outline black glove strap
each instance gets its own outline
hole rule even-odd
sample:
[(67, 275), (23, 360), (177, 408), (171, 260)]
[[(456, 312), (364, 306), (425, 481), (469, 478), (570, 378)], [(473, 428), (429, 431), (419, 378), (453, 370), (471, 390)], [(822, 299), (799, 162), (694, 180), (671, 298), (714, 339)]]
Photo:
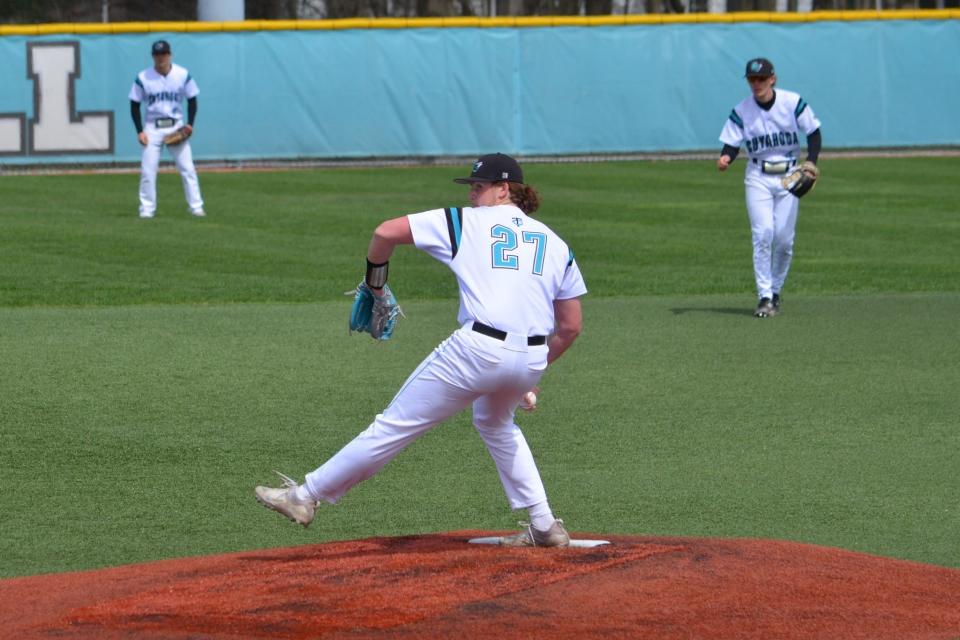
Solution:
[(387, 281), (389, 266), (389, 261), (379, 264), (372, 263), (367, 258), (367, 265), (365, 281), (368, 287), (379, 289), (384, 287)]

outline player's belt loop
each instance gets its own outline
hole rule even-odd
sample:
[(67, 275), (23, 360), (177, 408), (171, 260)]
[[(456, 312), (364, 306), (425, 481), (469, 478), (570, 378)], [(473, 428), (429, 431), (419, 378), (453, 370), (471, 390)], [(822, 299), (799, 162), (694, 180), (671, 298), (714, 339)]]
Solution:
[[(476, 332), (501, 341), (506, 341), (507, 333), (474, 320), (472, 326), (472, 330)], [(528, 346), (538, 346), (546, 343), (546, 336), (529, 336), (527, 339)]]

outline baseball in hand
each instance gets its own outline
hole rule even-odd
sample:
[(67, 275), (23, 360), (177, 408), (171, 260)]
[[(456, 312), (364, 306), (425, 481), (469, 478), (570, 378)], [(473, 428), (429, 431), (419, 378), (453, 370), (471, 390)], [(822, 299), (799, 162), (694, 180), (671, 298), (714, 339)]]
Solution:
[(520, 406), (523, 410), (530, 411), (535, 410), (538, 398), (534, 391), (529, 391), (523, 395)]

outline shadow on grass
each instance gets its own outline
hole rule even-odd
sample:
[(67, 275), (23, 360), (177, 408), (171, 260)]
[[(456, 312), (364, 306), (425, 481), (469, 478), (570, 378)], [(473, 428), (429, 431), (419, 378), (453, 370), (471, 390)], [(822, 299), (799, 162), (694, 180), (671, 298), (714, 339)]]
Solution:
[(748, 308), (735, 307), (719, 308), (685, 307), (670, 309), (674, 315), (679, 315), (693, 312), (748, 316), (753, 317), (753, 310)]

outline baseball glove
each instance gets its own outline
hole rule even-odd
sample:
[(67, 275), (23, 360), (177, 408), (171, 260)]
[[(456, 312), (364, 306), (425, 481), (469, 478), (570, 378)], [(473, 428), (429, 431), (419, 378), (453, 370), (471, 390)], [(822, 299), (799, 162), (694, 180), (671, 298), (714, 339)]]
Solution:
[(349, 331), (368, 332), (376, 340), (384, 341), (391, 339), (399, 316), (403, 315), (395, 297), (388, 285), (384, 285), (383, 294), (378, 296), (369, 288), (365, 282), (360, 282), (356, 290), (349, 320)]
[(192, 129), (185, 126), (179, 128), (163, 137), (163, 143), (167, 145), (177, 145), (188, 139), (192, 134)]
[(800, 166), (790, 173), (783, 177), (781, 181), (784, 188), (789, 191), (798, 198), (802, 197), (814, 188), (819, 176), (819, 170), (813, 162), (805, 161)]

